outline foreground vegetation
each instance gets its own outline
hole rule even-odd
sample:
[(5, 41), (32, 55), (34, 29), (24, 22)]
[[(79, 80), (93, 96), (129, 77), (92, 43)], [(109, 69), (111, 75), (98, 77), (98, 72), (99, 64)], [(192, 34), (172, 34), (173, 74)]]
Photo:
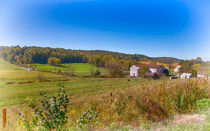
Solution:
[[(166, 129), (171, 128), (168, 120), (172, 119), (174, 115), (185, 113), (195, 113), (201, 109), (203, 103), (201, 100), (205, 99), (209, 100), (210, 93), (209, 84), (205, 79), (181, 80), (172, 80), (162, 78), (159, 80), (149, 80), (141, 78), (132, 78), (128, 80), (127, 78), (99, 78), (87, 77), (89, 78), (67, 76), (57, 73), (33, 71), (27, 71), (20, 67), (11, 64), (1, 59), (0, 60), (0, 73), (5, 75), (1, 75), (0, 84), (0, 107), (13, 106), (8, 108), (8, 126), (9, 130), (22, 130), (28, 128), (41, 129), (45, 128), (49, 129), (58, 128), (65, 128), (70, 130), (75, 129), (108, 129), (129, 129), (133, 128), (140, 129), (145, 129), (158, 128), (156, 124), (159, 123)], [(33, 117), (33, 114), (36, 113), (35, 108), (26, 107), (26, 100), (32, 100), (37, 105), (38, 105), (36, 109), (42, 109), (39, 114), (45, 115), (48, 110), (44, 110), (40, 101), (44, 101), (48, 103), (47, 106), (52, 107), (50, 111), (55, 111), (60, 115), (56, 117), (56, 113), (51, 113), (52, 117), (50, 118), (58, 118), (64, 114), (64, 125), (54, 124), (57, 126), (44, 126), (42, 122), (31, 127), (32, 126), (26, 126), (28, 122), (32, 122), (34, 119), (37, 123), (39, 119), (44, 119), (44, 117)], [(61, 110), (57, 101), (62, 101), (62, 99), (55, 99), (59, 98), (59, 94), (56, 93), (58, 84), (60, 81), (65, 88), (65, 95), (67, 95), (70, 100), (62, 105), (67, 105), (67, 108)], [(16, 119), (20, 117), (19, 111), (22, 110), (21, 115), (22, 121), (18, 124)], [(177, 129), (181, 126), (188, 128), (188, 125), (181, 125), (177, 127), (173, 125), (173, 128)], [(40, 91), (47, 93), (45, 97), (40, 96)], [(203, 125), (203, 127), (199, 127), (199, 129), (207, 129), (206, 125)], [(69, 64), (62, 65), (64, 69), (69, 66)], [(59, 108), (53, 108), (57, 103)], [(65, 114), (61, 111), (67, 110)], [(75, 64), (70, 64), (71, 68)], [(53, 121), (47, 121), (48, 124)], [(207, 103), (207, 109), (209, 106)], [(55, 97), (50, 97), (52, 95)]]
[[(68, 122), (62, 126), (58, 126), (59, 128), (78, 129), (107, 129), (111, 128), (115, 129), (126, 128), (132, 128), (141, 129), (139, 128), (149, 129), (153, 127), (157, 128), (158, 125), (153, 123), (158, 123), (165, 128), (169, 128), (170, 125), (168, 120), (172, 119), (174, 115), (178, 114), (187, 113), (195, 113), (204, 107), (204, 109), (209, 108), (210, 104), (209, 100), (209, 95), (208, 82), (203, 79), (184, 81), (180, 84), (173, 84), (168, 85), (161, 83), (154, 85), (145, 85), (134, 87), (129, 87), (119, 92), (115, 91), (111, 93), (107, 93), (103, 95), (98, 95), (95, 97), (90, 99), (86, 99), (86, 103), (74, 104), (70, 104), (66, 103), (68, 111), (63, 117), (68, 118)], [(54, 110), (55, 106), (60, 106), (59, 101), (62, 103), (63, 99), (59, 100), (61, 95), (59, 95), (60, 93), (66, 96), (62, 92), (58, 92), (58, 94), (54, 94), (54, 97), (47, 97), (39, 98), (45, 103), (39, 104), (40, 99), (34, 99), (28, 98), (29, 102), (29, 107), (34, 107), (30, 105), (32, 101), (37, 108), (18, 108), (22, 110), (21, 115), (16, 111), (16, 118), (21, 116), (22, 122), (21, 120), (22, 126), (18, 126), (18, 128), (23, 129), (24, 126), (29, 125), (28, 128), (34, 128), (36, 127), (40, 129), (44, 128), (52, 129), (57, 127), (53, 126), (46, 126), (45, 127), (46, 123), (39, 123), (38, 125), (28, 124), (27, 123), (37, 119), (38, 120), (42, 118), (35, 115), (35, 119), (33, 113), (37, 114), (35, 109), (41, 109), (46, 108), (46, 114), (50, 109), (49, 113)], [(55, 113), (51, 118), (50, 113), (46, 118), (43, 110), (42, 119), (46, 119), (47, 117), (54, 119), (59, 119), (60, 115), (56, 117)], [(179, 128), (187, 125), (181, 125), (176, 127), (173, 126), (174, 129)], [(205, 125), (200, 129), (207, 128)], [(55, 121), (52, 120), (47, 122), (49, 123)], [(46, 101), (49, 106), (45, 106)], [(70, 101), (74, 101), (73, 100), (70, 96)], [(39, 122), (44, 122), (43, 120)]]

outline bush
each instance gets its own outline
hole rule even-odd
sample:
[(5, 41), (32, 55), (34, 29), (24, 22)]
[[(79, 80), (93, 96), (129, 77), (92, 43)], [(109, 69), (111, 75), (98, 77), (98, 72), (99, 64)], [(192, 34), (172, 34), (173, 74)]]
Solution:
[(197, 76), (197, 70), (193, 69), (191, 70), (192, 78), (198, 77)]
[(68, 106), (69, 100), (65, 92), (64, 88), (65, 87), (60, 85), (58, 88), (57, 95), (58, 96), (52, 96), (48, 97), (46, 96), (46, 92), (41, 92), (40, 94), (42, 98), (41, 99), (41, 103), (36, 103), (31, 99), (27, 99), (27, 103), (28, 107), (30, 107), (32, 111), (32, 115), (30, 116), (27, 115), (28, 112), (23, 112), (19, 113), (19, 120), (21, 124), (22, 122), (24, 126), (30, 130), (34, 128), (43, 129), (54, 129), (63, 128), (66, 123), (67, 123), (68, 117), (67, 118)]
[(96, 77), (100, 75), (102, 73), (98, 70), (96, 70), (95, 74), (94, 72), (94, 77)]
[(210, 106), (210, 99), (204, 98), (202, 99), (201, 99), (197, 101), (196, 102), (196, 107), (199, 109), (208, 109)]
[(14, 84), (16, 82), (6, 82), (6, 84)]
[(96, 123), (96, 118), (98, 117), (98, 113), (100, 113), (96, 111), (96, 106), (92, 106), (88, 108), (88, 109), (83, 112), (82, 113), (80, 117), (77, 121), (77, 125), (78, 124), (80, 128), (88, 128), (94, 125), (93, 124), (95, 121)]
[(34, 83), (33, 81), (27, 80), (29, 81), (22, 82), (18, 82), (18, 84), (23, 84)]

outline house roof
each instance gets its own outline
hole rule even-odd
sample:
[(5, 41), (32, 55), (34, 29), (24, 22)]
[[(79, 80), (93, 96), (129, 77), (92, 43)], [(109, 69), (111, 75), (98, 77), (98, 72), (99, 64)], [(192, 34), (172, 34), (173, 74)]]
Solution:
[(180, 75), (191, 75), (191, 73), (183, 73)]
[(152, 68), (156, 68), (156, 69), (161, 67), (163, 66), (155, 65), (150, 65), (146, 64), (143, 64), (139, 65), (134, 65), (137, 67), (141, 67), (139, 68), (145, 67)]

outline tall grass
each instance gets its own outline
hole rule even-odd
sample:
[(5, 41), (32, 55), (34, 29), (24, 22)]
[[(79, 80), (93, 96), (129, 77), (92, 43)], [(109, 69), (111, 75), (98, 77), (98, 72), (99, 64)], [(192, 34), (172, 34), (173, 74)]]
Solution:
[(105, 100), (96, 102), (97, 107), (97, 111), (100, 112), (97, 119), (97, 124), (105, 127), (117, 122), (118, 123), (131, 124), (136, 123), (140, 123), (145, 120), (149, 121), (166, 123), (168, 118), (172, 117), (175, 113), (192, 113), (197, 110), (196, 105), (196, 101), (203, 98), (208, 98), (208, 90), (207, 81), (203, 79), (199, 79), (195, 80), (188, 80), (181, 85), (176, 85), (171, 87), (167, 87), (163, 84), (160, 84), (153, 87), (149, 86), (142, 86), (135, 88), (129, 88), (128, 90), (124, 90), (119, 93), (110, 96)]

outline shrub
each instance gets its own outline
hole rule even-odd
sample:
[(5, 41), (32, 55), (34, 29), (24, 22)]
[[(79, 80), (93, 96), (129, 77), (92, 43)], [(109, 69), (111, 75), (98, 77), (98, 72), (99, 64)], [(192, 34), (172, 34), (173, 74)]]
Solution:
[(196, 101), (200, 99), (208, 97), (207, 81), (203, 80), (198, 81), (188, 80), (188, 82), (184, 84), (184, 85), (180, 87), (176, 87), (176, 91), (172, 92), (174, 96), (174, 99), (176, 103), (177, 109), (178, 112), (183, 113), (181, 112), (193, 111), (194, 108), (196, 108)]
[(202, 99), (201, 99), (197, 101), (196, 102), (196, 107), (199, 109), (208, 109), (210, 106), (210, 99), (204, 98)]
[(98, 70), (96, 70), (94, 74), (94, 77), (96, 77), (100, 75), (102, 73)]
[(96, 122), (96, 118), (98, 117), (98, 113), (100, 113), (96, 111), (96, 106), (90, 106), (88, 109), (83, 112), (82, 113), (80, 117), (77, 121), (77, 125), (78, 124), (80, 128), (88, 128), (92, 126), (94, 125), (92, 124)]
[(14, 84), (16, 82), (8, 82), (5, 84)]
[(27, 99), (28, 107), (30, 107), (32, 111), (32, 115), (29, 117), (25, 117), (28, 116), (23, 113), (23, 112), (19, 114), (19, 121), (25, 125), (28, 127), (26, 128), (34, 128), (43, 129), (41, 128), (50, 129), (54, 129), (63, 128), (66, 123), (67, 123), (68, 117), (67, 118), (68, 106), (69, 100), (65, 92), (64, 88), (65, 87), (60, 85), (58, 88), (57, 95), (58, 96), (52, 96), (48, 97), (46, 96), (46, 92), (41, 92), (40, 94), (42, 98), (41, 99), (41, 103), (36, 103), (31, 99)]
[(197, 70), (193, 69), (192, 68), (191, 73), (193, 78), (197, 77)]
[(33, 81), (27, 80), (29, 81), (22, 82), (18, 82), (18, 84), (24, 84), (33, 83)]

